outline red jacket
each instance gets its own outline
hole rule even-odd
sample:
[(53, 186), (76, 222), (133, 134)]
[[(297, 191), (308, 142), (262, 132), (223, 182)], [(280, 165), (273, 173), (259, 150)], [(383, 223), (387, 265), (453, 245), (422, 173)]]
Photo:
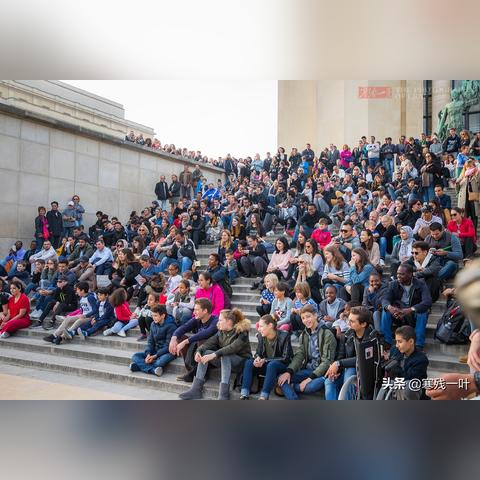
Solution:
[(118, 321), (125, 322), (123, 323), (128, 323), (131, 317), (131, 313), (128, 302), (124, 302), (124, 303), (114, 308), (115, 315)]
[(458, 233), (460, 240), (464, 240), (466, 238), (472, 238), (476, 244), (476, 234), (474, 224), (470, 218), (464, 217), (459, 226), (455, 220), (452, 220), (448, 223), (447, 228), (450, 232), (454, 233)]
[(328, 230), (324, 230), (316, 229), (312, 232), (311, 238), (316, 241), (319, 246), (320, 250), (326, 247), (331, 241), (331, 234)]

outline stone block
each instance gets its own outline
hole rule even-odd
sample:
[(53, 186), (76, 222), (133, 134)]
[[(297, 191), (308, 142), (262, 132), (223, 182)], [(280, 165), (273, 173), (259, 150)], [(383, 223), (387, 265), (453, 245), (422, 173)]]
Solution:
[(24, 120), (21, 124), (21, 139), (48, 145), (49, 143), (49, 128), (42, 125), (37, 124)]
[(98, 197), (98, 210), (102, 211), (110, 216), (119, 216), (119, 191), (115, 189), (103, 188), (99, 188)]
[(104, 159), (116, 162), (120, 162), (120, 147), (106, 143), (102, 142), (100, 144), (100, 157)]
[(19, 206), (15, 205), (0, 204), (0, 237), (10, 237), (15, 238), (17, 235), (17, 227), (18, 207)]
[(120, 163), (127, 165), (139, 167), (139, 153), (124, 147), (125, 148), (121, 148), (120, 153)]
[(11, 136), (16, 137), (20, 137), (20, 129), (21, 121), (15, 117), (11, 117), (7, 115), (0, 114), (0, 133)]
[(22, 173), (20, 176), (19, 186), (19, 204), (26, 206), (38, 206), (42, 205), (48, 207), (49, 189), (49, 181), (48, 177), (26, 173)]
[(49, 157), (50, 151), (49, 147), (50, 146), (28, 141), (22, 141), (21, 145), (20, 160), (20, 167), (23, 173), (25, 172), (49, 176), (49, 171), (50, 161)]
[(14, 204), (18, 204), (19, 186), (19, 172), (12, 171), (6, 170), (0, 170), (0, 186), (1, 198), (3, 203)]
[(19, 170), (20, 166), (20, 141), (16, 138), (0, 134), (0, 168), (6, 168), (12, 170)]
[(99, 156), (99, 142), (88, 138), (77, 136), (76, 141), (76, 152), (83, 154), (92, 156), (97, 157)]
[(140, 170), (139, 193), (146, 195), (151, 195), (152, 198), (155, 198), (154, 192), (156, 183), (158, 182), (158, 175), (156, 172), (149, 170), (144, 170)]
[(67, 206), (68, 201), (70, 201), (75, 192), (74, 188), (75, 186), (73, 180), (67, 180), (54, 178), (50, 178), (49, 185), (49, 203), (56, 200), (59, 204), (59, 210), (63, 211)]
[[(80, 201), (81, 205), (86, 209), (86, 213), (90, 213), (94, 215), (97, 210), (98, 212), (98, 186), (75, 182), (75, 186), (74, 193), (80, 197)], [(84, 216), (85, 219), (85, 213)]]
[(139, 184), (139, 171), (138, 167), (120, 164), (119, 171), (119, 189), (122, 191), (134, 192), (138, 192)]
[(100, 187), (115, 188), (119, 188), (119, 164), (108, 160), (100, 159), (99, 166), (99, 180), (98, 182)]
[(76, 154), (75, 175), (75, 179), (77, 182), (86, 183), (93, 185), (98, 185), (98, 158), (86, 155), (80, 154)]
[(50, 162), (50, 177), (59, 178), (73, 181), (75, 176), (75, 155), (73, 151), (66, 150), (52, 147), (51, 149)]
[(156, 171), (157, 169), (157, 158), (152, 155), (145, 154), (141, 153), (143, 154), (140, 154), (140, 168), (143, 169), (151, 170)]
[[(18, 230), (17, 235), (21, 238), (34, 238), (34, 221), (38, 213), (36, 207), (32, 206), (18, 206)], [(44, 205), (49, 211), (51, 205)]]
[(131, 211), (135, 210), (139, 212), (143, 206), (141, 203), (140, 196), (138, 193), (123, 192), (120, 196), (119, 205), (119, 218), (122, 222), (126, 221), (129, 217)]
[(75, 151), (75, 135), (59, 130), (52, 130), (50, 135), (51, 143), (52, 147), (60, 148), (66, 150)]

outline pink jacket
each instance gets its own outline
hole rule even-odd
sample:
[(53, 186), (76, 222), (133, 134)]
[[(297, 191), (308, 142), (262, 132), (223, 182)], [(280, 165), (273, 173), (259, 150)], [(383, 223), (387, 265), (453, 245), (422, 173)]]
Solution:
[(224, 309), (224, 295), (223, 291), (219, 285), (215, 284), (208, 289), (199, 288), (196, 293), (195, 298), (197, 299), (201, 298), (205, 298), (209, 299), (212, 304), (212, 314), (218, 317), (220, 311)]
[(289, 266), (289, 260), (292, 256), (292, 255), (289, 249), (286, 253), (279, 253), (273, 252), (270, 262), (268, 266), (268, 271), (273, 271), (278, 269), (279, 270), (286, 274), (288, 270)]

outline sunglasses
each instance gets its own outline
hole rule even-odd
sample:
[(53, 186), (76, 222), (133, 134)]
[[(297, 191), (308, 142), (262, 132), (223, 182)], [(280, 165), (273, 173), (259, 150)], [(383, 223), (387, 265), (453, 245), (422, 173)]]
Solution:
[(416, 251), (412, 251), (413, 256), (414, 255), (417, 255), (421, 252)]
[(345, 233), (347, 233), (351, 230), (345, 229), (341, 229), (340, 232)]
[(454, 217), (458, 215), (457, 213), (451, 213), (451, 216)]

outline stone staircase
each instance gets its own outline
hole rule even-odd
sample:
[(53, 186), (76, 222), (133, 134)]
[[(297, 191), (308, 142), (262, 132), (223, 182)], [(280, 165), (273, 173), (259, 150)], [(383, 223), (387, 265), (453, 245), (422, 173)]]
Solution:
[[(27, 329), (18, 331), (15, 335), (0, 342), (0, 373), (2, 363), (13, 365), (25, 368), (72, 375), (130, 386), (134, 386), (144, 392), (144, 399), (152, 398), (152, 389), (179, 394), (189, 388), (189, 384), (177, 381), (176, 376), (184, 373), (183, 361), (179, 358), (167, 366), (163, 377), (130, 372), (128, 366), (133, 353), (144, 349), (145, 343), (136, 342), (139, 332), (138, 328), (130, 330), (127, 338), (95, 336), (84, 342), (76, 337), (73, 341), (54, 346), (43, 341), (42, 337), (47, 333), (42, 329)], [(430, 361), (429, 376), (434, 377), (443, 372), (469, 373), (468, 366), (458, 363), (458, 356), (466, 353), (469, 346), (449, 346), (442, 344), (433, 338), (436, 325), (443, 311), (445, 301), (441, 298), (432, 308), (427, 327), (425, 351)], [(252, 279), (239, 278), (233, 286), (232, 306), (240, 308), (252, 323), (250, 334), (252, 350), (255, 351), (257, 340), (255, 336), (255, 324), (258, 318), (255, 308), (259, 304), (260, 292), (250, 290)], [(219, 378), (219, 371), (215, 369), (205, 387), (205, 398), (210, 399), (216, 398)], [(198, 250), (198, 258), (203, 266), (207, 264), (208, 254), (217, 251), (217, 246), (202, 245)], [(298, 346), (298, 340), (292, 336), (292, 344), (295, 350)], [(277, 233), (266, 240), (273, 241), (281, 235)], [(238, 398), (238, 393), (233, 392), (232, 398)], [(388, 275), (388, 260), (385, 271)], [(457, 201), (454, 193), (451, 199)]]

